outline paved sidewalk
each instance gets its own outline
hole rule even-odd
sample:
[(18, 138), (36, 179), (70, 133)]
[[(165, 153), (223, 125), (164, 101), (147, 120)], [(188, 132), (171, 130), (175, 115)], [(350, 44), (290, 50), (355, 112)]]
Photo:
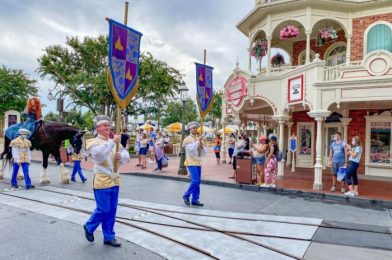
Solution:
[[(347, 199), (340, 191), (332, 192), (329, 191), (331, 183), (331, 177), (329, 173), (323, 174), (323, 179), (324, 189), (321, 191), (315, 191), (312, 189), (314, 174), (312, 169), (298, 168), (295, 173), (292, 173), (289, 168), (285, 168), (285, 176), (283, 180), (277, 180), (277, 189), (271, 189), (272, 191), (285, 192), (289, 191), (301, 196), (301, 192), (310, 193), (316, 196), (324, 196), (328, 199), (341, 200)], [(224, 186), (234, 186), (245, 187), (251, 190), (260, 190), (258, 186), (237, 185), (234, 179), (229, 178), (233, 172), (231, 164), (223, 164), (217, 165), (215, 157), (211, 149), (207, 156), (203, 157), (202, 179), (206, 182)], [(173, 155), (169, 161), (169, 165), (163, 172), (159, 173), (153, 171), (156, 167), (155, 163), (147, 163), (147, 169), (136, 166), (137, 162), (137, 158), (131, 158), (130, 162), (120, 168), (120, 173), (127, 174), (135, 174), (143, 176), (174, 178), (186, 181), (190, 178), (186, 176), (178, 175), (177, 173), (179, 165), (179, 157)], [(359, 176), (360, 181), (359, 188), (360, 198), (364, 198), (371, 199), (367, 202), (374, 203), (383, 203), (383, 200), (387, 200), (392, 206), (392, 180), (374, 180), (364, 179), (364, 176)], [(93, 166), (90, 158), (86, 161), (82, 161), (82, 167), (88, 170), (92, 170)], [(38, 161), (42, 160), (41, 152), (37, 151), (32, 151), (32, 159)], [(49, 160), (54, 163), (52, 159)]]

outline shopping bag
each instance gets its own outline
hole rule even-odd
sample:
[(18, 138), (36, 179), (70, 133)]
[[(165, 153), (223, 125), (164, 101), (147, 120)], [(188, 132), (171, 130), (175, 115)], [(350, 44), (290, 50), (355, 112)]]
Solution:
[(345, 181), (346, 171), (346, 167), (340, 167), (337, 173), (337, 180), (340, 181)]

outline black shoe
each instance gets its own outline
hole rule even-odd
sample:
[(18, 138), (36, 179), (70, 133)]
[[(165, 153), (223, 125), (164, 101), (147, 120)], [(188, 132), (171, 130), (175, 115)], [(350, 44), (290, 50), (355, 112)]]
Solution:
[(81, 181), (84, 183), (88, 180), (86, 178)]
[(15, 185), (11, 186), (11, 188), (18, 189), (20, 187), (18, 185)]
[(83, 226), (85, 232), (85, 236), (86, 238), (89, 242), (93, 242), (94, 240), (94, 238), (93, 234), (88, 231), (86, 225)]
[(185, 204), (189, 206), (190, 204), (189, 198), (183, 197), (183, 200)]
[(26, 186), (26, 190), (28, 190), (36, 187), (34, 186), (36, 185), (29, 185), (31, 186)]
[(121, 245), (122, 244), (116, 241), (118, 240), (114, 239), (110, 241), (104, 241), (104, 242), (105, 245), (109, 245), (113, 247), (120, 247)]
[(198, 201), (194, 202), (192, 202), (191, 205), (196, 206), (200, 206), (200, 207), (204, 206), (204, 204)]
[(72, 182), (76, 182), (76, 180), (75, 179), (71, 179)]

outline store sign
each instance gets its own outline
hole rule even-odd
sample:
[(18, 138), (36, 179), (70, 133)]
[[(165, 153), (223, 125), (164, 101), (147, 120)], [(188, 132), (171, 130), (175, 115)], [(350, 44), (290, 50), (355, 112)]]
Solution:
[(294, 102), (302, 101), (303, 99), (304, 86), (303, 79), (303, 75), (288, 79), (288, 101), (289, 103)]
[(247, 93), (247, 80), (243, 77), (236, 77), (226, 85), (226, 94), (228, 98), (228, 101), (232, 103), (231, 104), (235, 106), (239, 106), (242, 100)]

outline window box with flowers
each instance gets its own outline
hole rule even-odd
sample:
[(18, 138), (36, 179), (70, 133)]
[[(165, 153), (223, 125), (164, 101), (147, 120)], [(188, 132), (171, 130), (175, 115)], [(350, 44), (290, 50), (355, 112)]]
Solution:
[(268, 45), (266, 40), (259, 39), (255, 41), (252, 48), (251, 55), (256, 58), (257, 61), (261, 61), (262, 57), (266, 56)]
[(280, 34), (280, 39), (288, 39), (296, 37), (299, 35), (299, 29), (295, 26), (293, 25), (289, 25), (281, 29)]
[(320, 29), (317, 36), (317, 46), (322, 46), (325, 44), (336, 40), (338, 37), (336, 30), (332, 27), (328, 27), (326, 28)]
[(271, 59), (271, 64), (273, 67), (277, 67), (285, 64), (284, 58), (283, 55), (278, 52), (278, 53), (275, 54)]

